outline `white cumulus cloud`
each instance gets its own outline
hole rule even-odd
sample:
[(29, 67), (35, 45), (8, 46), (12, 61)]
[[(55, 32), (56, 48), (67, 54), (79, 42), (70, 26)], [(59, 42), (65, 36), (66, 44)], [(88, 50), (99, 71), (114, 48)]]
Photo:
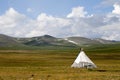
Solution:
[(82, 17), (86, 17), (84, 16), (88, 13), (84, 10), (84, 7), (79, 7), (81, 6), (73, 8), (71, 13), (66, 16), (69, 18), (73, 18), (73, 17), (77, 18)]
[[(119, 10), (118, 11), (119, 7), (117, 4), (117, 6), (113, 5), (114, 9), (112, 11), (107, 14), (102, 15), (98, 15), (94, 14), (95, 15), (89, 16), (87, 13), (87, 11), (85, 11), (84, 7), (76, 7), (72, 9), (72, 12), (67, 15), (65, 16), (67, 17), (55, 17), (51, 15), (45, 14), (47, 13), (42, 13), (37, 16), (36, 19), (32, 19), (23, 14), (22, 14), (18, 12), (13, 8), (8, 9), (3, 15), (0, 15), (0, 33), (5, 34), (12, 36), (23, 37), (28, 37), (39, 36), (47, 34), (57, 37), (62, 37), (75, 36), (79, 36), (93, 38), (100, 38), (112, 40), (120, 40), (120, 33), (119, 35), (120, 29), (120, 17), (118, 16)], [(117, 13), (117, 17), (116, 15)]]
[(112, 24), (108, 24), (100, 27), (98, 29), (100, 33), (101, 35), (102, 33), (101, 38), (109, 40), (120, 40), (120, 33), (119, 35), (120, 31), (120, 27), (118, 26), (120, 26), (120, 22), (116, 22)]
[(116, 4), (112, 5), (114, 6), (114, 11), (113, 9), (112, 13), (117, 14), (119, 14), (120, 16), (120, 5)]
[(0, 33), (9, 35), (14, 36), (24, 36), (31, 28), (33, 21), (25, 16), (25, 15), (20, 13), (15, 10), (13, 9), (15, 8), (10, 8), (9, 10), (5, 12), (6, 13), (1, 16), (0, 17)]

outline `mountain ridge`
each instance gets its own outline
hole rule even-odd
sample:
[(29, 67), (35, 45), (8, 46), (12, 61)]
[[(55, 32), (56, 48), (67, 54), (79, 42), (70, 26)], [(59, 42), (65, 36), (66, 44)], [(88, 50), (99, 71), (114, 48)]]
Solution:
[(13, 46), (37, 46), (35, 47), (44, 46), (59, 46), (64, 47), (62, 46), (67, 47), (71, 47), (80, 46), (84, 46), (88, 47), (94, 45), (109, 44), (116, 44), (120, 42), (118, 41), (113, 41), (101, 39), (99, 38), (95, 39), (91, 39), (83, 37), (74, 37), (76, 36), (63, 38), (58, 38), (48, 35), (39, 36), (35, 37), (25, 38), (21, 38), (13, 37), (1, 34), (0, 35), (0, 47)]

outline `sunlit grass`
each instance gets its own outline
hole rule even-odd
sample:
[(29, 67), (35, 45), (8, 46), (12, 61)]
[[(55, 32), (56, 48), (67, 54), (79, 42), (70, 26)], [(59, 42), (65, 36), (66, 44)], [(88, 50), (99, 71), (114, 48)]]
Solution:
[(97, 51), (93, 53), (88, 51), (86, 53), (97, 66), (99, 68), (91, 70), (84, 69), (72, 68), (70, 67), (73, 62), (78, 54), (79, 51), (73, 50), (0, 50), (0, 80), (31, 80), (29, 79), (36, 80), (120, 80), (120, 53), (113, 53), (109, 54), (109, 52), (105, 53), (97, 53)]

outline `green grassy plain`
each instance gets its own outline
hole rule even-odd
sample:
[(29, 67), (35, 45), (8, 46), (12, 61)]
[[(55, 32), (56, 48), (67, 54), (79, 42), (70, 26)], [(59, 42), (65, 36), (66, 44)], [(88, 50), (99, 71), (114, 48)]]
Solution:
[(109, 51), (105, 51), (104, 53), (104, 50), (99, 52), (99, 50), (93, 51), (89, 49), (85, 51), (86, 53), (97, 66), (99, 68), (91, 70), (76, 68), (71, 68), (71, 65), (74, 61), (79, 52), (79, 50), (77, 49), (61, 49), (53, 50), (47, 49), (49, 50), (40, 49), (42, 50), (0, 50), (0, 80), (120, 80), (120, 52), (118, 51), (113, 52)]

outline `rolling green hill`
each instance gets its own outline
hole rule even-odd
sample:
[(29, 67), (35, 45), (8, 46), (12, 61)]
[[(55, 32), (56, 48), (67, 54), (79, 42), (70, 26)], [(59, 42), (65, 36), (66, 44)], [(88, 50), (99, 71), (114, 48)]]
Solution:
[(78, 45), (83, 46), (88, 46), (95, 45), (108, 44), (113, 44), (117, 43), (117, 41), (113, 41), (101, 39), (97, 38), (98, 39), (91, 39), (83, 37), (70, 37), (66, 38), (67, 40), (75, 43)]
[(36, 37), (28, 38), (21, 38), (17, 39), (17, 41), (23, 44), (30, 46), (39, 46), (37, 47), (42, 46), (65, 46), (68, 47), (66, 46), (71, 47), (69, 46), (73, 47), (76, 46), (76, 45), (67, 41), (60, 38), (56, 38), (49, 35), (45, 35), (43, 36)]
[(0, 49), (24, 49), (22, 50), (27, 49), (31, 50), (36, 49), (57, 49), (70, 48), (74, 48), (78, 46), (65, 40), (60, 38), (57, 38), (47, 35), (37, 37), (27, 38), (17, 38), (8, 36), (1, 34), (0, 35)]
[(14, 38), (6, 35), (0, 34), (0, 47), (6, 47), (19, 46), (23, 46), (25, 45), (20, 43)]
[(35, 49), (33, 50), (38, 49), (55, 49), (59, 50), (64, 49), (79, 49), (81, 47), (85, 48), (87, 50), (92, 51), (90, 50), (95, 51), (110, 51), (108, 52), (113, 51), (111, 52), (115, 51), (119, 51), (120, 47), (120, 42), (114, 41), (105, 40), (101, 39), (90, 39), (82, 37), (74, 37), (62, 38), (58, 38), (48, 35), (41, 36), (28, 38), (17, 38), (8, 36), (1, 34), (0, 35), (0, 49), (31, 49), (31, 50)]

